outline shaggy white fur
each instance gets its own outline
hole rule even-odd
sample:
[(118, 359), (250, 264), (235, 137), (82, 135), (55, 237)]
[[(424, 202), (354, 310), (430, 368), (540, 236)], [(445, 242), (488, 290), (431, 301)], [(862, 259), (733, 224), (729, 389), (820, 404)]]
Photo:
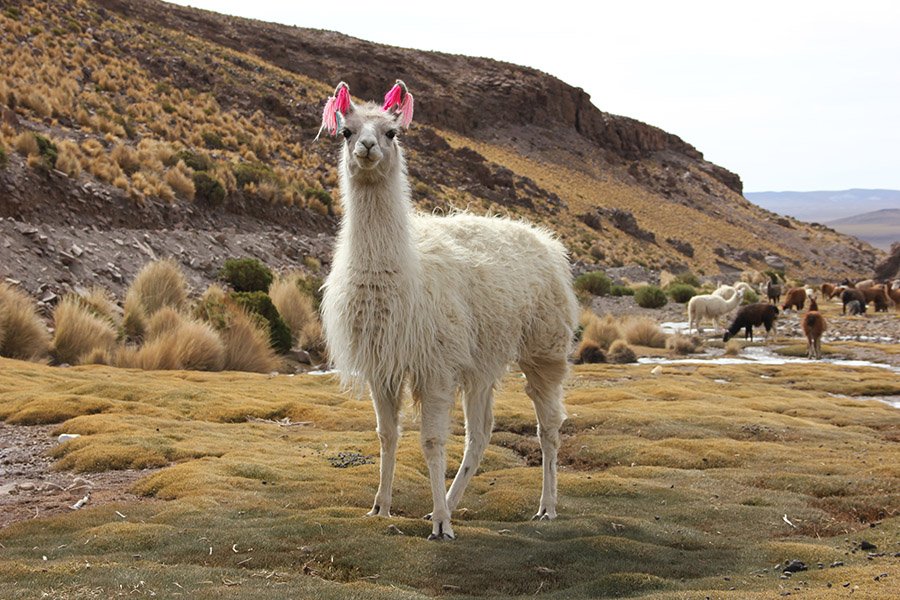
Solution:
[(702, 333), (700, 326), (701, 320), (705, 318), (709, 318), (713, 320), (715, 325), (715, 329), (719, 329), (719, 317), (723, 316), (738, 306), (741, 302), (744, 295), (744, 289), (739, 289), (727, 300), (718, 295), (712, 294), (697, 295), (691, 298), (688, 303), (688, 311), (689, 327), (688, 332), (689, 334), (696, 324), (697, 333)]
[[(330, 273), (324, 286), (323, 321), (330, 356), (346, 385), (368, 383), (375, 408), (381, 451), (380, 483), (370, 515), (390, 516), (392, 484), (399, 433), (399, 413), (403, 389), (408, 386), (421, 412), (421, 443), (430, 474), (433, 502), (431, 539), (453, 539), (451, 515), (479, 464), (491, 435), (493, 390), (512, 361), (517, 361), (527, 378), (526, 392), (535, 406), (543, 460), (543, 486), (537, 518), (552, 519), (557, 515), (556, 464), (560, 426), (566, 417), (562, 399), (562, 386), (578, 311), (565, 249), (550, 233), (521, 222), (462, 213), (442, 218), (413, 212), (403, 152), (396, 137), (399, 127), (396, 117), (374, 105), (350, 106), (341, 134), (345, 137), (340, 162), (340, 183), (344, 213)], [(466, 422), (466, 443), (463, 460), (448, 492), (445, 486), (445, 446), (456, 392), (461, 392)]]

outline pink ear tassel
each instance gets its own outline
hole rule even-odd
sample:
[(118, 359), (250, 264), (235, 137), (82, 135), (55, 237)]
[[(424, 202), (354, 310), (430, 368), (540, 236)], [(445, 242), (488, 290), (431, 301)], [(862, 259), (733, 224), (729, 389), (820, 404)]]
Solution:
[(315, 139), (318, 140), (322, 132), (326, 131), (333, 136), (337, 134), (338, 120), (337, 114), (346, 115), (349, 109), (350, 105), (349, 86), (343, 81), (336, 87), (334, 95), (328, 98), (323, 111), (322, 123), (319, 131)]
[(401, 103), (402, 92), (401, 83), (399, 80), (387, 93), (384, 98), (383, 110), (388, 111), (394, 106)]
[(401, 127), (408, 128), (413, 118), (414, 104), (414, 99), (412, 93), (407, 93), (405, 99), (404, 99), (400, 109), (401, 121)]

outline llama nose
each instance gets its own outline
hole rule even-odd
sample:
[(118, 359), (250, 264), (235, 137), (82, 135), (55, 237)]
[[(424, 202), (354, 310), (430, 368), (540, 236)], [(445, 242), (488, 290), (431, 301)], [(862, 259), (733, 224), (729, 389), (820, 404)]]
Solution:
[(365, 147), (367, 151), (370, 151), (375, 144), (375, 140), (366, 139), (364, 140), (360, 140), (360, 144), (361, 144)]

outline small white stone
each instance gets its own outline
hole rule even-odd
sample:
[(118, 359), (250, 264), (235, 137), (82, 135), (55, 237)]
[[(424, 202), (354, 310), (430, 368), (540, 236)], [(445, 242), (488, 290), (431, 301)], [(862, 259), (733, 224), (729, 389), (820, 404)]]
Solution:
[(75, 439), (80, 437), (80, 434), (62, 434), (58, 436), (58, 442), (60, 443)]

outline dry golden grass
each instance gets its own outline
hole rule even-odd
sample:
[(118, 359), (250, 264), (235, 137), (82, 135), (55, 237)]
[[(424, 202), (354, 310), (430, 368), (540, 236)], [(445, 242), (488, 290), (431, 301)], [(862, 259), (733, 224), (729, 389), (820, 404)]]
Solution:
[(734, 338), (725, 343), (724, 349), (724, 356), (738, 356), (742, 350), (743, 346), (742, 342), (737, 339)]
[(613, 342), (622, 338), (622, 331), (618, 323), (612, 315), (608, 314), (601, 319), (592, 313), (586, 317), (582, 314), (582, 319), (586, 321), (583, 327), (582, 339), (592, 342), (604, 350), (609, 349)]
[(46, 357), (49, 349), (50, 335), (44, 322), (37, 314), (35, 303), (26, 292), (4, 282), (0, 282), (0, 356), (25, 360), (40, 360)]
[(195, 187), (193, 182), (183, 161), (179, 161), (177, 165), (166, 171), (165, 177), (165, 181), (174, 191), (176, 195), (188, 201), (193, 201), (195, 194)]
[(229, 310), (226, 327), (220, 333), (225, 346), (225, 369), (230, 370), (266, 373), (278, 370), (283, 363), (271, 346), (270, 337), (267, 325), (258, 318), (241, 309), (235, 307)]
[(660, 328), (656, 321), (648, 317), (630, 317), (625, 319), (622, 328), (624, 338), (629, 344), (654, 348), (662, 348), (666, 346), (666, 336)]
[(19, 134), (14, 140), (14, 147), (18, 153), (24, 156), (35, 156), (39, 154), (39, 147), (36, 138), (32, 133), (26, 131)]
[(170, 307), (180, 311), (186, 308), (188, 299), (187, 282), (179, 264), (172, 259), (165, 259), (148, 263), (143, 267), (129, 287), (125, 297), (123, 326), (127, 335), (134, 339), (143, 337), (146, 327), (146, 320), (163, 307)]
[(150, 318), (145, 342), (140, 348), (128, 347), (122, 348), (116, 356), (116, 364), (121, 367), (151, 370), (184, 370), (217, 371), (222, 370), (225, 365), (225, 346), (216, 331), (208, 324), (192, 320), (171, 307), (163, 307)]
[[(511, 374), (497, 393), (495, 434), (453, 520), (458, 540), (440, 545), (424, 539), (432, 526), (420, 516), (432, 508), (427, 473), (419, 446), (417, 417), (404, 414), (391, 520), (365, 518), (377, 485), (378, 463), (335, 469), (328, 460), (342, 451), (377, 457), (378, 445), (370, 403), (341, 394), (330, 377), (272, 377), (232, 373), (134, 372), (94, 366), (63, 370), (0, 359), (0, 419), (8, 423), (60, 423), (54, 433), (79, 433), (83, 436), (52, 449), (57, 468), (82, 472), (148, 468), (131, 490), (147, 498), (104, 504), (96, 494), (83, 510), (38, 515), (0, 530), (3, 553), (0, 581), (5, 597), (112, 597), (137, 585), (137, 594), (202, 598), (399, 598), (544, 597), (558, 600), (623, 597), (670, 600), (712, 597), (733, 600), (778, 598), (785, 591), (813, 600), (847, 596), (885, 600), (895, 597), (893, 550), (900, 541), (900, 472), (895, 459), (900, 413), (879, 402), (829, 396), (823, 390), (844, 390), (848, 381), (900, 392), (895, 374), (882, 369), (846, 369), (815, 365), (672, 366), (655, 378), (649, 366), (597, 365), (575, 367), (565, 389), (570, 419), (565, 423), (559, 470), (560, 518), (551, 522), (529, 521), (541, 495), (533, 412), (519, 373)], [(458, 406), (448, 444), (449, 472), (457, 466), (465, 438)], [(811, 567), (784, 581), (775, 565), (795, 558)], [(864, 538), (886, 554), (870, 558), (856, 547)], [(281, 418), (307, 426), (280, 427)]]
[(679, 333), (676, 333), (666, 338), (665, 347), (669, 350), (678, 355), (686, 355), (698, 352), (703, 347), (703, 340), (698, 336), (690, 336)]
[(273, 303), (291, 331), (294, 344), (304, 348), (319, 348), (322, 343), (322, 331), (318, 316), (311, 298), (298, 287), (298, 274), (289, 273), (276, 278), (270, 286), (269, 293)]
[(624, 339), (619, 339), (612, 342), (607, 353), (607, 360), (612, 363), (632, 363), (637, 361), (637, 356), (635, 352)]
[(50, 352), (56, 363), (79, 364), (90, 356), (96, 361), (97, 353), (103, 354), (111, 352), (115, 346), (118, 332), (108, 319), (98, 316), (76, 295), (66, 295), (54, 310), (54, 333)]

